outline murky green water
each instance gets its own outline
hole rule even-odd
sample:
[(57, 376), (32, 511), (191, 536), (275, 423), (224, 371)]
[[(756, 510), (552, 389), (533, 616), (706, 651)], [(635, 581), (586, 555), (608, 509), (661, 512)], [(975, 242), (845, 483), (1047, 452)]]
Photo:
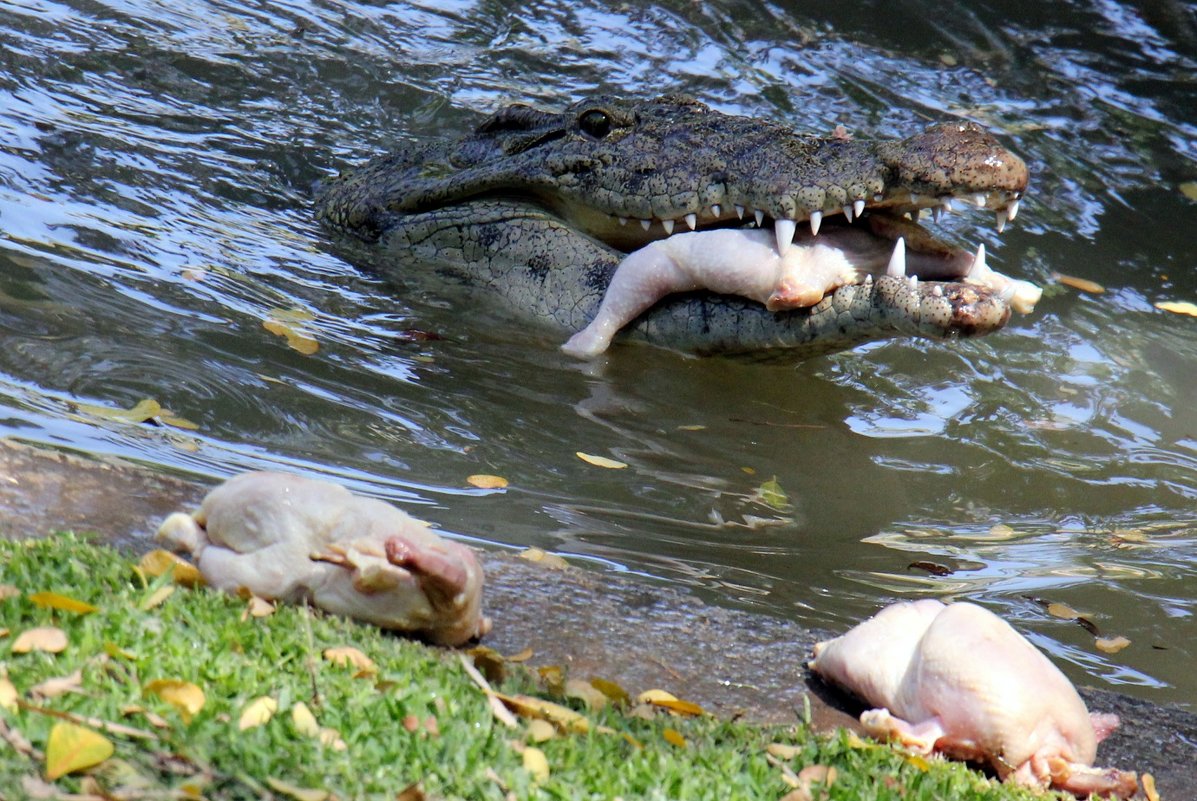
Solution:
[[(950, 594), (978, 599), (1012, 618), (1077, 679), (1158, 700), (1197, 704), (1197, 320), (1155, 310), (1157, 300), (1197, 300), (1197, 205), (1182, 189), (1197, 178), (1197, 21), (1186, 3), (846, 3), (795, 8), (755, 3), (494, 2), (351, 4), (320, 0), (274, 3), (0, 2), (0, 434), (215, 477), (266, 465), (322, 473), (392, 500), (448, 529), (490, 544), (542, 546), (697, 589), (707, 599), (839, 628), (895, 597)], [(507, 98), (558, 106), (596, 89), (638, 95), (685, 90), (725, 111), (764, 115), (800, 126), (898, 135), (952, 114), (984, 122), (1030, 162), (1035, 178), (1016, 225), (999, 238), (982, 216), (957, 215), (938, 228), (960, 242), (984, 241), (998, 268), (1051, 286), (1035, 313), (982, 342), (888, 342), (801, 364), (745, 359), (690, 359), (646, 348), (621, 348), (601, 371), (559, 356), (555, 341), (426, 281), (401, 295), (336, 256), (310, 217), (309, 187), (323, 175), (396, 143), (460, 131)], [(198, 425), (198, 430), (129, 425), (78, 414), (76, 402), (126, 408), (149, 396)], [(261, 326), (274, 309), (304, 309), (320, 350), (306, 357)], [(1049, 616), (1029, 595), (1090, 612), (1103, 633), (1132, 640), (1123, 652), (1104, 654), (1081, 626)], [(1089, 295), (1051, 283), (1054, 272), (1100, 282), (1107, 292)], [(470, 473), (499, 473), (512, 483), (505, 493), (469, 488)], [(760, 487), (774, 477), (790, 506), (779, 510), (761, 501)], [(626, 470), (603, 470), (578, 460), (576, 450), (623, 460)], [(945, 577), (907, 566), (921, 560), (953, 568)], [(442, 340), (413, 341), (410, 330), (439, 332)]]

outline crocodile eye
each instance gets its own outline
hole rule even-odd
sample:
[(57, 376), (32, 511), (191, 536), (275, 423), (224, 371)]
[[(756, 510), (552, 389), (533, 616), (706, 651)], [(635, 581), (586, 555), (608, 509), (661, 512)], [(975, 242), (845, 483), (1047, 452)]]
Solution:
[(591, 109), (580, 115), (578, 123), (581, 130), (586, 134), (596, 139), (600, 139), (606, 136), (611, 130), (611, 120), (607, 112), (597, 109)]

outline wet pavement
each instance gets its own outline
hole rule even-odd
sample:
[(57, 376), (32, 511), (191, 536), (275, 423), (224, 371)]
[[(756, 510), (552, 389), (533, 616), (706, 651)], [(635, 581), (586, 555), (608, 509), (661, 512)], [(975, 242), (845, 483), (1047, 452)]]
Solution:
[[(856, 704), (811, 678), (804, 665), (813, 644), (833, 633), (807, 629), (786, 620), (712, 606), (671, 587), (573, 567), (554, 568), (503, 552), (488, 551), (482, 554), (487, 576), (485, 607), (495, 626), (483, 643), (506, 655), (531, 648), (531, 665), (563, 665), (576, 678), (604, 677), (632, 692), (659, 686), (716, 714), (766, 724), (791, 724), (802, 720), (808, 703), (813, 726), (822, 730), (855, 723)], [(194, 507), (208, 489), (203, 484), (118, 461), (101, 461), (0, 440), (0, 534), (11, 538), (43, 535), (59, 530), (95, 531), (106, 540), (135, 553), (149, 549), (158, 522), (169, 512)], [(1119, 713), (1124, 725), (1099, 748), (1098, 764), (1152, 773), (1164, 801), (1197, 801), (1197, 715), (1106, 691), (1081, 688), (1091, 710)]]

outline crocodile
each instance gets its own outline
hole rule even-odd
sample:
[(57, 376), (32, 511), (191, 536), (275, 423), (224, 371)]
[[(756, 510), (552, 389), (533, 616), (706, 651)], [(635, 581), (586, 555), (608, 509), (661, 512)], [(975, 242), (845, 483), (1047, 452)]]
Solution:
[(618, 336), (700, 354), (785, 348), (800, 357), (814, 356), (893, 336), (968, 337), (988, 334), (1005, 326), (1014, 307), (1025, 311), (1039, 297), (1032, 285), (1006, 278), (988, 267), (983, 246), (974, 254), (942, 243), (917, 221), (929, 209), (934, 217), (957, 206), (975, 206), (992, 212), (999, 230), (1016, 215), (1029, 178), (1025, 163), (974, 122), (937, 123), (906, 139), (856, 139), (839, 127), (827, 136), (804, 134), (768, 120), (725, 114), (683, 95), (635, 101), (602, 95), (583, 99), (556, 113), (517, 103), (500, 108), (462, 138), (401, 148), (343, 172), (325, 183), (316, 199), (317, 217), (371, 267), (400, 282), (420, 267), (477, 289), (518, 316), (574, 333), (594, 320), (618, 266), (628, 255), (667, 237), (694, 236), (716, 228), (773, 229), (777, 253), (842, 236), (886, 255), (869, 261), (811, 305), (773, 310), (746, 298), (700, 289), (668, 295), (640, 314)]

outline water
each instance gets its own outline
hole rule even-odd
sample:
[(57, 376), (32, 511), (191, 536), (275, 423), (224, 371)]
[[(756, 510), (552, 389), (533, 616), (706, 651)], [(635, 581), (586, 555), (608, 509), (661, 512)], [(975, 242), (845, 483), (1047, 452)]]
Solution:
[[(1197, 146), (1197, 21), (1186, 3), (853, 3), (801, 8), (755, 3), (494, 2), (354, 4), (318, 0), (275, 3), (0, 2), (0, 435), (213, 478), (268, 465), (325, 475), (386, 499), (482, 545), (552, 547), (592, 566), (689, 586), (709, 601), (839, 628), (897, 597), (971, 597), (1010, 617), (1078, 681), (1197, 707), (1197, 506), (1197, 320), (1154, 309), (1159, 300), (1197, 300), (1195, 258)], [(859, 132), (899, 135), (954, 114), (987, 124), (1031, 164), (1034, 184), (1015, 225), (998, 239), (986, 215), (957, 214), (936, 228), (962, 245), (984, 241), (995, 266), (1049, 287), (1038, 309), (990, 339), (968, 342), (892, 341), (817, 360), (693, 359), (647, 348), (621, 348), (602, 371), (559, 356), (556, 340), (427, 281), (400, 293), (337, 256), (311, 218), (310, 187), (324, 175), (397, 143), (459, 133), (506, 99), (558, 107), (594, 90), (643, 95), (685, 90), (723, 111), (762, 115), (824, 132), (840, 122)], [(125, 408), (151, 397), (198, 428), (134, 425), (91, 415), (79, 403)], [(1069, 604), (1132, 645), (1108, 655), (1080, 625), (1051, 615), (1028, 597)], [(268, 317), (301, 309), (320, 350), (304, 356), (261, 326)], [(511, 481), (505, 493), (471, 488), (467, 475), (497, 473)], [(1057, 272), (1101, 283), (1104, 294), (1082, 293), (1053, 282)], [(576, 451), (625, 461), (621, 471), (590, 466)], [(913, 562), (939, 563), (953, 571), (938, 577)]]

